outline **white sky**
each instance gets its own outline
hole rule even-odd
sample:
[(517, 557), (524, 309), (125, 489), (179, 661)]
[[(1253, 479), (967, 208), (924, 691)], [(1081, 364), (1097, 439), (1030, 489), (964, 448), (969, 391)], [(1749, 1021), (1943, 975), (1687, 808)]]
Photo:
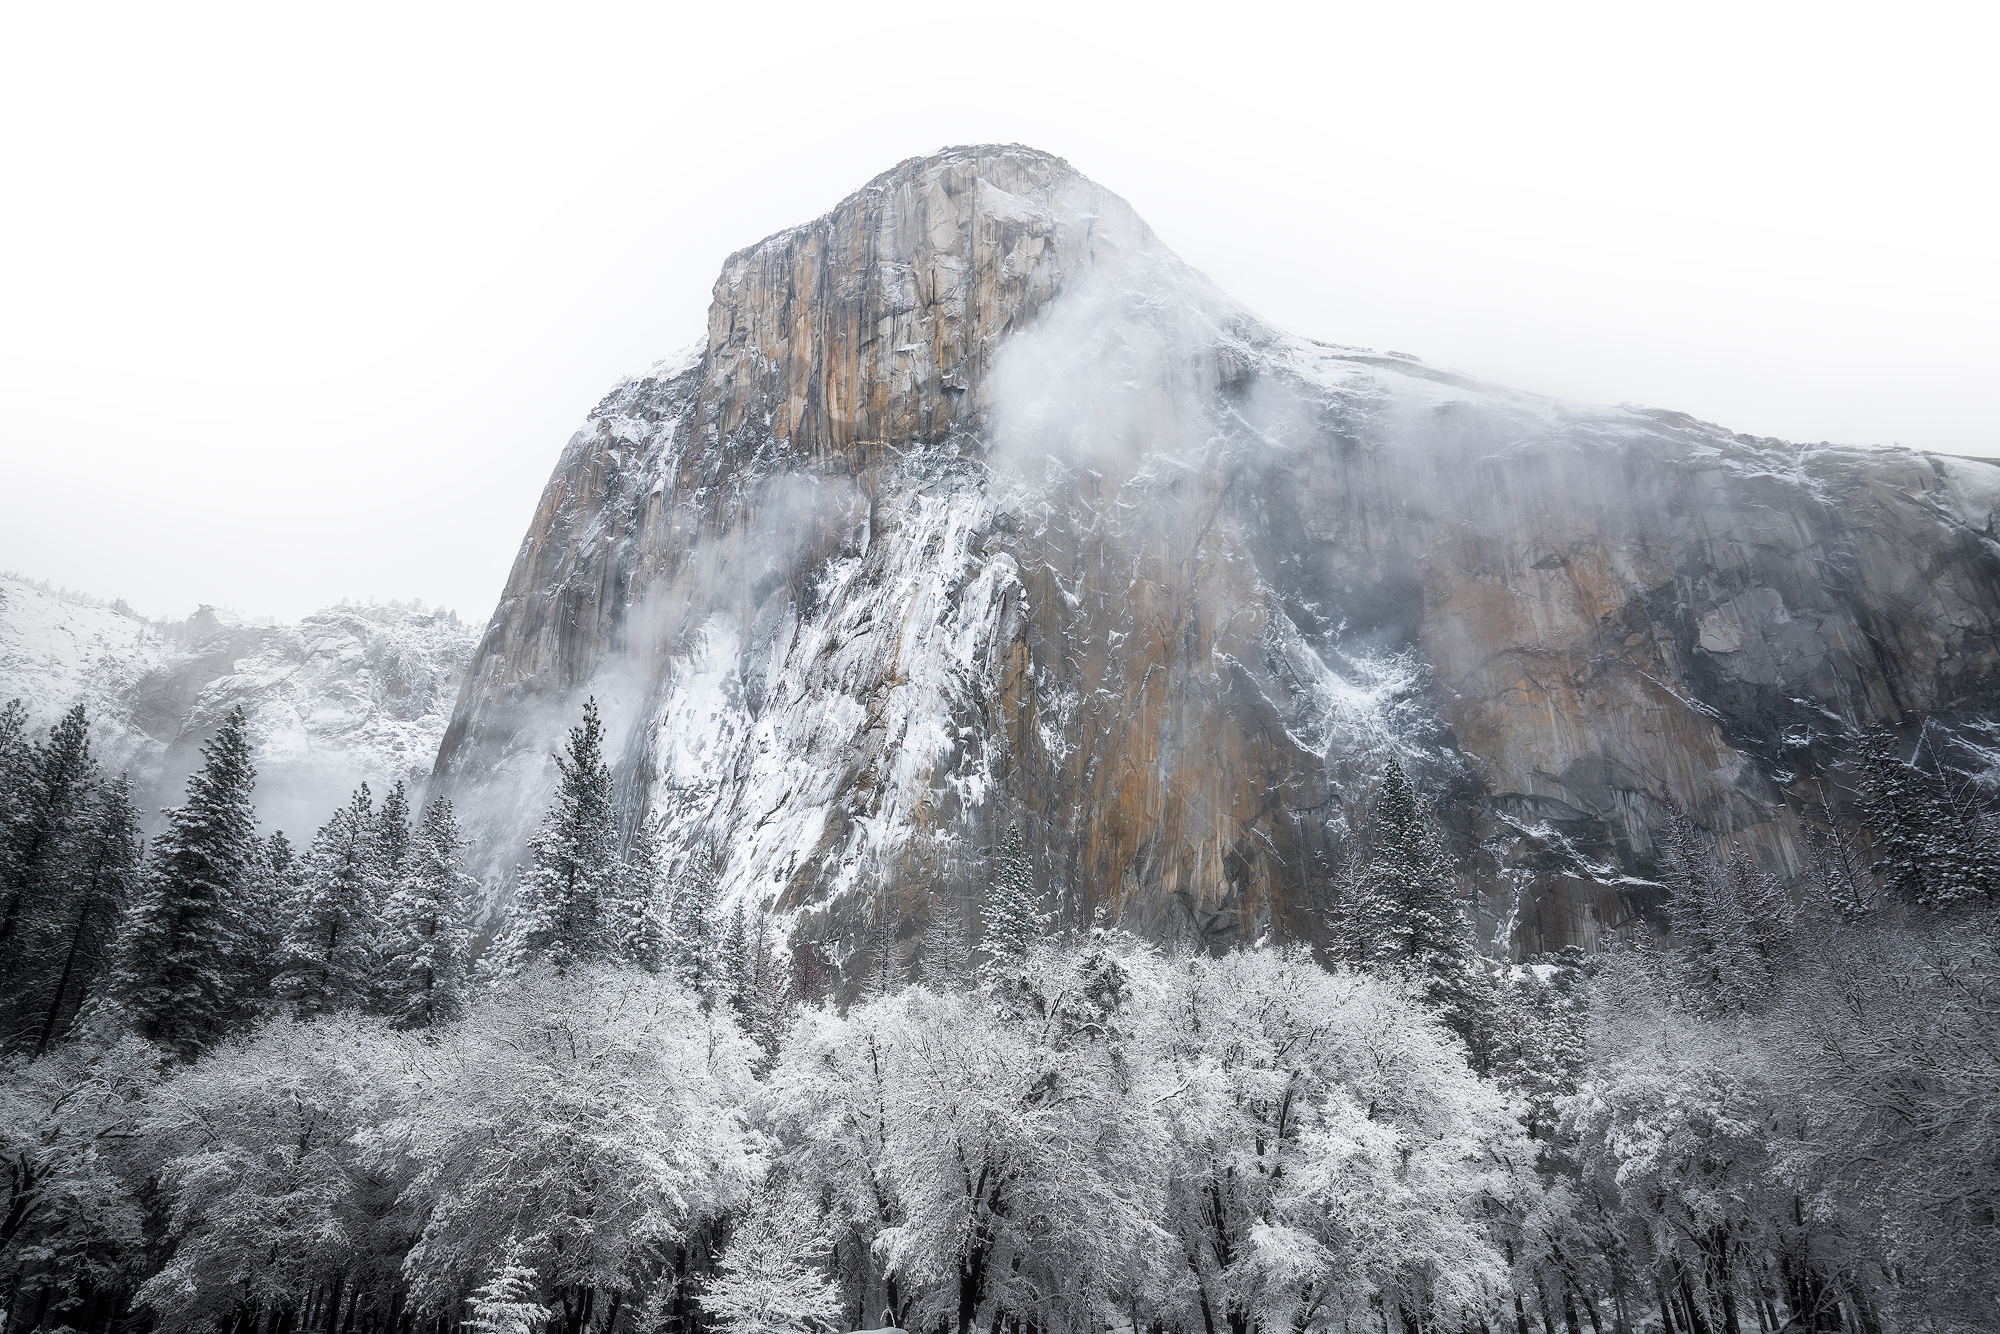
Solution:
[(1995, 36), (1981, 6), (1419, 5), (1377, 0), (1355, 6), (579, 6), (7, 5), (0, 26), (0, 565), (177, 617), (201, 600), (291, 619), (341, 597), (423, 597), (484, 621), (562, 443), (608, 386), (701, 334), (711, 282), (727, 252), (817, 215), (897, 160), (955, 143), (1018, 140), (1059, 154), (1131, 201), (1178, 253), (1267, 318), (1311, 336), (1408, 352), (1498, 382), (1583, 400), (1667, 406), (1759, 434), (2000, 455)]

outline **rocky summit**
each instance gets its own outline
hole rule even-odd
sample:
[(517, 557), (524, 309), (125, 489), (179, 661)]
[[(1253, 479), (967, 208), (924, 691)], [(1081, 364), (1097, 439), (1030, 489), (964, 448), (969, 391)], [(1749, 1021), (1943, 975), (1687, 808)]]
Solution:
[(902, 162), (815, 220), (729, 256), (716, 282), (705, 342), (612, 390), (563, 449), (455, 706), (433, 779), (468, 817), (496, 872), (512, 864), (551, 790), (550, 752), (591, 695), (605, 712), (625, 830), (658, 818), (675, 857), (713, 856), (726, 898), (764, 906), (838, 944), (883, 918), (904, 935), (921, 929), (934, 902), (977, 894), (989, 852), (1018, 824), (1048, 911), (1193, 942), (1314, 937), (1390, 756), (1399, 756), (1458, 847), (1464, 895), (1488, 941), (1523, 953), (1586, 944), (1657, 907), (1651, 835), (1674, 805), (1778, 872), (1799, 861), (1802, 811), (1839, 815), (1841, 768), (1858, 728), (1932, 720), (1975, 742), (2000, 701), (1999, 467), (1959, 458), (1752, 438), (1669, 411), (1581, 406), (1479, 383), (1403, 355), (1323, 343), (1274, 329), (1177, 259), (1123, 201), (1052, 156), (1017, 146), (978, 146)]

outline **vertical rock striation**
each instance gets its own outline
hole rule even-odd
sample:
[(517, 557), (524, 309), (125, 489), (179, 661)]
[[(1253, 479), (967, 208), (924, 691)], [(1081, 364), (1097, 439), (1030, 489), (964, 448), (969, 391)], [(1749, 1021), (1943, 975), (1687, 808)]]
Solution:
[(1786, 807), (1862, 723), (1908, 716), (1991, 717), (2000, 616), (1999, 469), (1966, 460), (1748, 439), (1673, 413), (1579, 407), (1477, 384), (1401, 356), (1308, 342), (1267, 326), (1174, 258), (1127, 206), (1053, 157), (1019, 147), (972, 147), (901, 163), (821, 218), (729, 257), (717, 282), (704, 344), (613, 389), (562, 453), (459, 698), (434, 777), (474, 819), (499, 871), (511, 862), (547, 795), (553, 741), (591, 693), (610, 721), (625, 814), (663, 818), (675, 849), (713, 848), (728, 892), (850, 938), (883, 905), (914, 931), (931, 896), (977, 892), (983, 851), (1018, 820), (1051, 904), (1078, 918), (1105, 912), (1158, 937), (1311, 936), (1389, 752), (1406, 757), (1468, 857), (1467, 888), (1487, 932), (1533, 950), (1584, 940), (1646, 906), (1649, 832), (1671, 800), (1780, 867), (1795, 855)]

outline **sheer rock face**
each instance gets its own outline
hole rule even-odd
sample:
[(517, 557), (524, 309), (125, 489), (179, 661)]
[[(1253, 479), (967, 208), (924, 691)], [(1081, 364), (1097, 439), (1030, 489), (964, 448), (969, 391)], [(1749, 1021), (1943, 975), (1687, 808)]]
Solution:
[(987, 848), (1021, 822), (1051, 907), (1075, 919), (1104, 912), (1157, 937), (1313, 936), (1391, 749), (1404, 755), (1467, 857), (1466, 891), (1488, 933), (1530, 950), (1583, 942), (1647, 906), (1648, 832), (1672, 800), (1781, 868), (1797, 858), (1792, 816), (1856, 725), (1911, 715), (1991, 716), (2000, 618), (1999, 468), (1955, 459), (1748, 439), (1669, 412), (1584, 408), (1480, 385), (1401, 357), (1313, 343), (1271, 329), (1180, 263), (1123, 203), (1043, 153), (985, 146), (902, 163), (820, 219), (730, 257), (717, 283), (705, 346), (612, 391), (562, 453), (458, 703), (436, 770), (504, 869), (549, 793), (549, 751), (592, 693), (609, 719), (626, 817), (664, 819), (674, 848), (713, 847), (726, 889), (851, 944), (879, 910), (913, 933), (934, 894), (976, 895)]

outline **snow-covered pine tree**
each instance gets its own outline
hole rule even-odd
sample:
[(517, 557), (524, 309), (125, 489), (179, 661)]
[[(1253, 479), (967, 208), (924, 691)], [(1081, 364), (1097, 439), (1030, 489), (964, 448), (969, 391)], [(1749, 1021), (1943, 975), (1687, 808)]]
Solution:
[(1031, 942), (1042, 933), (1044, 918), (1038, 908), (1032, 872), (1027, 859), (1019, 823), (1011, 825), (997, 853), (981, 914), (985, 946), (994, 957), (1024, 957)]
[(15, 881), (16, 873), (13, 862), (14, 832), (22, 819), (31, 752), (28, 737), (26, 708), (17, 697), (0, 706), (0, 892)]
[(308, 854), (302, 883), (286, 934), (274, 990), (300, 1018), (367, 1006), (373, 1001), (380, 960), (378, 954), (384, 893), (375, 837), (376, 816), (369, 787), (365, 782), (317, 833)]
[(776, 1061), (793, 1002), (791, 970), (780, 960), (777, 933), (768, 914), (760, 907), (748, 926), (746, 947), (748, 1001), (745, 1017), (747, 1031), (763, 1050), (765, 1063)]
[(964, 914), (956, 900), (941, 891), (934, 891), (929, 900), (929, 919), (919, 941), (918, 977), (923, 985), (940, 992), (948, 992), (964, 984), (972, 975), (970, 936)]
[(1909, 903), (1934, 905), (1963, 897), (1963, 870), (1953, 849), (1954, 823), (1926, 774), (1902, 760), (1896, 733), (1886, 725), (1878, 725), (1861, 734), (1855, 755), (1860, 779), (1859, 805), (1864, 822), (1873, 833), (1878, 872), (1886, 892)]
[(673, 945), (666, 898), (662, 833), (658, 821), (646, 820), (635, 833), (630, 851), (621, 866), (608, 914), (611, 922), (611, 937), (616, 958), (649, 972), (659, 972), (672, 961)]
[(1370, 836), (1370, 874), (1377, 955), (1380, 963), (1418, 978), (1428, 999), (1462, 1035), (1469, 1037), (1477, 1026), (1476, 954), (1469, 925), (1457, 897), (1453, 861), (1433, 827), (1399, 761), (1391, 756), (1375, 811)]
[(718, 916), (719, 878), (711, 848), (705, 843), (698, 843), (691, 852), (687, 866), (675, 882), (667, 910), (674, 972), (681, 984), (694, 994), (707, 996), (715, 970), (715, 954), (720, 935)]
[(185, 804), (165, 812), (166, 826), (152, 844), (146, 873), (122, 926), (106, 1008), (119, 1021), (143, 1037), (191, 1056), (216, 1038), (229, 1012), (237, 953), (235, 901), (255, 850), (253, 793), (255, 778), (241, 706), (232, 710), (203, 749), (204, 764), (187, 782)]
[(1662, 881), (1668, 888), (1667, 909), (1676, 947), (1673, 957), (1681, 965), (1672, 978), (1683, 1003), (1698, 1012), (1743, 1010), (1769, 991), (1775, 957), (1789, 946), (1795, 910), (1788, 891), (1739, 847), (1725, 862), (1718, 859), (1713, 839), (1677, 807), (1671, 807), (1664, 826), (1655, 835)]
[(747, 1021), (751, 1002), (751, 961), (747, 919), (743, 903), (739, 900), (732, 909), (722, 939), (719, 985), (721, 993), (735, 1009), (739, 1017)]
[(257, 841), (235, 905), (237, 950), (235, 961), (236, 1008), (239, 1018), (257, 1017), (268, 1011), (272, 989), (284, 961), (284, 945), (296, 904), (304, 867), (282, 830)]
[(391, 895), (385, 912), (384, 947), (389, 956), (384, 975), (385, 1007), (399, 1027), (425, 1028), (456, 1019), (462, 1010), (469, 973), (469, 911), (479, 882), (463, 870), (460, 854), (464, 846), (450, 801), (435, 797), (428, 806), (405, 858), (403, 873)]
[(296, 851), (283, 830), (275, 830), (265, 841), (267, 865), (279, 884), (289, 887), (296, 887), (297, 881)]
[(97, 783), (96, 766), (90, 754), (87, 718), (79, 703), (50, 728), (47, 739), (27, 745), (12, 767), (8, 820), (0, 834), (0, 970), (0, 992), (15, 996), (38, 988), (28, 978), (36, 933), (61, 915), (78, 826), (83, 822)]
[(554, 1312), (536, 1300), (540, 1279), (535, 1270), (523, 1264), (518, 1243), (491, 1272), (487, 1280), (468, 1301), (469, 1317), (460, 1327), (475, 1334), (537, 1334), (550, 1323)]
[(415, 832), (405, 781), (398, 779), (385, 795), (374, 817), (371, 833), (371, 842), (377, 885), (377, 929), (375, 933), (375, 954), (370, 966), (372, 983), (371, 1006), (381, 1012), (390, 1013), (394, 1003), (386, 991), (389, 956), (394, 947), (386, 933), (384, 914), (390, 898), (403, 880)]
[(612, 955), (606, 914), (618, 883), (617, 830), (610, 771), (602, 756), (603, 728), (593, 696), (585, 705), (582, 723), (571, 730), (566, 754), (555, 757), (560, 780), (555, 801), (530, 844), (530, 864), (520, 872), (515, 902), (498, 948), (502, 969), (514, 970), (531, 961), (542, 961), (559, 971), (603, 961)]
[(34, 1034), (34, 1053), (38, 1056), (65, 1033), (97, 987), (109, 962), (120, 918), (135, 895), (140, 874), (143, 843), (128, 776), (123, 773), (101, 785), (78, 831), (70, 869), (72, 877), (51, 944), (54, 975), (41, 1002), (41, 1020)]
[(1954, 741), (1946, 729), (1927, 718), (1910, 767), (1926, 777), (1925, 788), (1932, 804), (1931, 836), (1927, 852), (1934, 900), (1941, 903), (2000, 896), (2000, 833), (1985, 809), (1985, 795), (1979, 786), (1954, 769), (1947, 755)]
[(373, 839), (377, 870), (384, 884), (392, 887), (401, 881), (413, 839), (406, 783), (399, 779), (387, 793), (375, 815), (373, 825)]

